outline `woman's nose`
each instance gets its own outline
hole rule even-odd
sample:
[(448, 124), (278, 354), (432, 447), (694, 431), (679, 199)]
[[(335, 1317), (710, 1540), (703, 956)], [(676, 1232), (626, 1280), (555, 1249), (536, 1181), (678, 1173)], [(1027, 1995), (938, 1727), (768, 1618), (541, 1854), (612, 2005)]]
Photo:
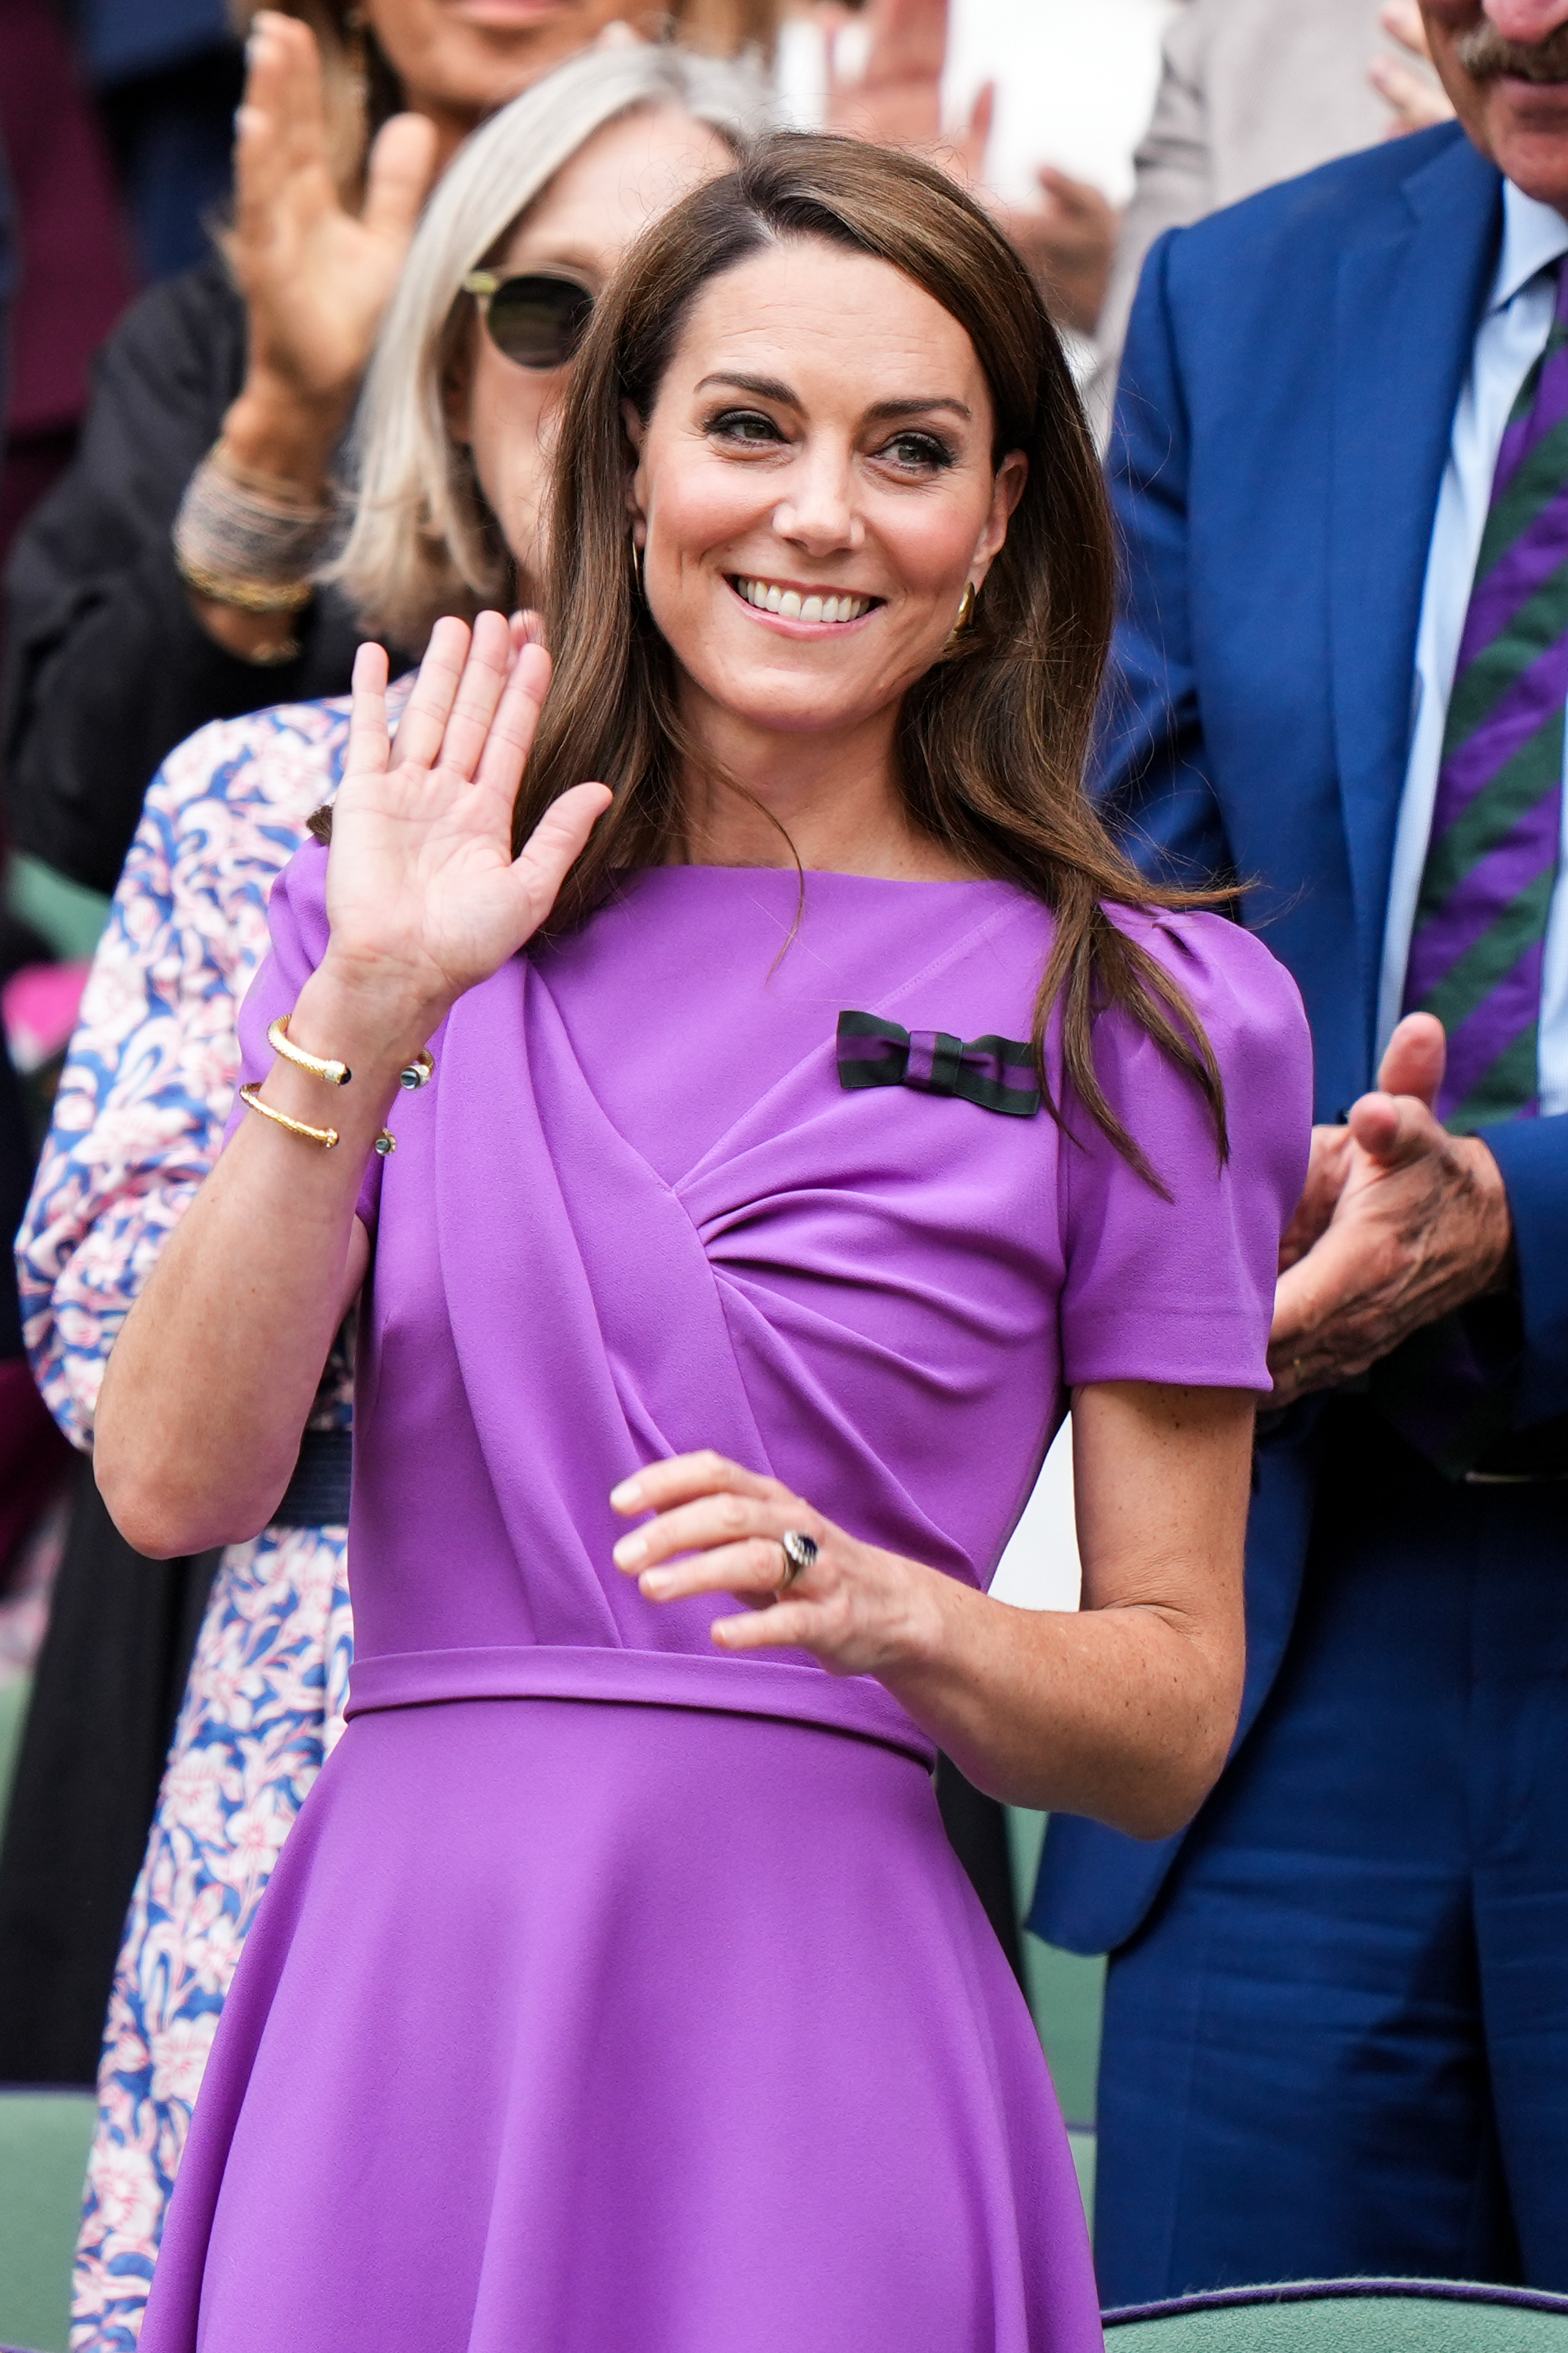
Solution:
[(816, 554), (860, 545), (864, 534), (854, 495), (854, 474), (848, 463), (825, 454), (819, 460), (803, 462), (774, 511), (773, 526), (780, 535)]

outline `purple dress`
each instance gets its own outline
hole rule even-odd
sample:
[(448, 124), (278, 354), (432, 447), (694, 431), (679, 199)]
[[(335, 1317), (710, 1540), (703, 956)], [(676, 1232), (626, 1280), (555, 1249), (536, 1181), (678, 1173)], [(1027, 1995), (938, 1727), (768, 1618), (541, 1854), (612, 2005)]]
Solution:
[[(395, 1156), (373, 1167), (361, 1205), (377, 1237), (362, 1335), (351, 1556), (357, 1642), (346, 1733), (306, 1803), (252, 1929), (202, 2088), (140, 2344), (153, 2353), (1085, 2353), (1100, 2343), (1092, 2272), (1070, 2155), (1027, 2010), (940, 1825), (927, 1739), (881, 1686), (785, 1652), (734, 1659), (711, 1647), (712, 1600), (653, 1605), (611, 1566), (610, 1487), (647, 1461), (704, 1445), (776, 1475), (855, 1534), (984, 1587), (1076, 1383), (1131, 1377), (1261, 1388), (1278, 1241), (1305, 1173), (1309, 1046), (1295, 987), (1254, 939), (1213, 917), (1131, 918), (1190, 989), (1226, 1076), (1234, 1149), (1224, 1170), (1195, 1092), (1121, 1016), (1098, 1024), (1103, 1080), (1174, 1197), (1142, 1184), (1081, 1116), (1082, 1143), (957, 1093), (840, 1083), (835, 1028), (847, 1009), (921, 1032), (1026, 1039), (1050, 918), (1005, 883), (908, 884), (821, 873), (784, 871), (675, 867), (641, 875), (574, 937), (512, 963), (459, 1003), (434, 1040), (436, 1081), (395, 1106)], [(270, 1065), (263, 1032), (324, 951), (323, 851), (299, 854), (272, 897), (272, 950), (241, 1016), (247, 1076)]]

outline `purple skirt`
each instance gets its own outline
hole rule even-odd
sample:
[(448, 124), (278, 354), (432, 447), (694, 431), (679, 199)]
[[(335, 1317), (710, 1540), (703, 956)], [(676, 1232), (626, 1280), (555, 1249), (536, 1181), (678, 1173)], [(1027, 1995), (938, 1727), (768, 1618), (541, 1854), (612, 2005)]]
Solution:
[(896, 1747), (814, 1725), (682, 1707), (531, 1697), (403, 1707), (359, 1715), (322, 1772), (275, 1872), (228, 2000), (195, 2117), (140, 2344), (148, 2353), (1089, 2353), (1101, 2342), (1083, 2216), (1068, 2143), (1028, 2011), (942, 1831), (927, 1772)]

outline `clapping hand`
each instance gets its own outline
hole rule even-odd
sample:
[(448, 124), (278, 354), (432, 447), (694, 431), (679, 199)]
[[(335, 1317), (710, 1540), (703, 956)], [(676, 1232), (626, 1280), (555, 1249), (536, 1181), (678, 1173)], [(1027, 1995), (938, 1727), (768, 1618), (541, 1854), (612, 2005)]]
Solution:
[(1416, 0), (1386, 0), (1380, 16), (1380, 25), (1405, 54), (1375, 57), (1369, 69), (1369, 80), (1393, 111), (1384, 134), (1393, 138), (1453, 119), (1453, 108), (1432, 69), (1430, 52)]
[(849, 20), (835, 10), (823, 15), (828, 62), (827, 128), (864, 140), (930, 153), (971, 182), (981, 177), (994, 100), (991, 84), (981, 90), (965, 130), (954, 139), (944, 136), (942, 120), (942, 85), (948, 36), (948, 0), (870, 0), (856, 25), (864, 27), (868, 45), (864, 72), (854, 78), (840, 71), (839, 43)]
[(236, 117), (235, 221), (228, 256), (247, 309), (249, 363), (246, 386), (225, 437), (247, 464), (305, 486), (321, 478), (354, 400), (381, 320), (402, 268), (437, 161), (436, 127), (418, 114), (400, 113), (384, 125), (369, 153), (363, 205), (356, 215), (346, 207), (338, 174), (354, 161), (332, 153), (320, 52), (307, 24), (267, 9), (252, 20), (244, 98)]
[(1277, 1406), (1362, 1374), (1415, 1331), (1498, 1284), (1507, 1265), (1512, 1235), (1506, 1194), (1495, 1159), (1480, 1139), (1451, 1137), (1431, 1109), (1443, 1079), (1447, 1048), (1440, 1024), (1429, 1014), (1413, 1014), (1397, 1025), (1379, 1072), (1379, 1088), (1352, 1104), (1344, 1125), (1315, 1128), (1308, 1178), (1300, 1205), (1283, 1243), (1268, 1358)]
[(389, 742), (385, 711), (386, 656), (378, 645), (363, 645), (356, 658), (349, 744), (343, 780), (335, 806), (326, 889), (331, 942), (325, 965), (335, 982), (374, 1000), (390, 1028), (421, 1044), (456, 999), (513, 956), (548, 916), (560, 885), (613, 796), (601, 783), (578, 784), (553, 803), (518, 857), (510, 845), (514, 803), (550, 679), (550, 658), (528, 621), (485, 611), (470, 629), (454, 617), (438, 621), (394, 743)]
[(837, 45), (846, 23), (830, 16), (826, 23), (829, 64), (828, 127), (858, 137), (926, 152), (953, 173), (985, 204), (1030, 269), (1058, 324), (1091, 334), (1101, 310), (1121, 216), (1099, 189), (1047, 165), (1037, 173), (1042, 200), (1036, 206), (1009, 205), (985, 187), (984, 170), (994, 110), (994, 83), (983, 86), (961, 131), (944, 134), (942, 119), (942, 86), (948, 38), (949, 0), (870, 0), (860, 20), (869, 37), (865, 70), (857, 79), (840, 72)]
[(1121, 215), (1095, 185), (1075, 179), (1049, 165), (1037, 172), (1043, 202), (1034, 207), (991, 203), (997, 220), (1034, 276), (1052, 318), (1058, 326), (1089, 337), (1098, 327), (1115, 254)]

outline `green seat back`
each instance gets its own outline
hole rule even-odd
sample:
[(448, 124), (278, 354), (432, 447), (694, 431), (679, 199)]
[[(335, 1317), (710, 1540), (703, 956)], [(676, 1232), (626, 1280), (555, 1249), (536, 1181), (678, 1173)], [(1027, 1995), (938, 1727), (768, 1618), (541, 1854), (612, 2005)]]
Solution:
[(3, 1832), (31, 1688), (31, 1677), (19, 1675), (0, 1683), (0, 1836)]
[(1256, 2298), (1242, 2291), (1236, 2301), (1195, 2299), (1107, 2324), (1107, 2353), (1568, 2353), (1568, 2298), (1501, 2299), (1508, 2292), (1484, 2288), (1405, 2292), (1346, 2294), (1342, 2282), (1319, 2291), (1264, 2292)]
[(64, 2353), (68, 2341), (69, 2283), (88, 2155), (95, 2116), (95, 2098), (88, 2093), (0, 2089), (0, 2345), (33, 2348), (35, 2353)]

